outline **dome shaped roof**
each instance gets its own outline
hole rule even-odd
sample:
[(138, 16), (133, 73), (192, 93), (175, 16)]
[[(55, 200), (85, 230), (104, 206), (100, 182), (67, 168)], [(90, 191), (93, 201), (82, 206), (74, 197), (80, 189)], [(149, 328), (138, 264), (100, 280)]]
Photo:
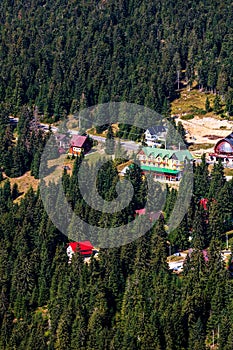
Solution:
[(216, 146), (215, 147), (215, 152), (218, 153), (232, 153), (233, 155), (233, 133), (232, 133), (225, 138), (217, 142)]
[(216, 151), (219, 153), (233, 153), (233, 149), (229, 142), (228, 142), (224, 140), (225, 141), (221, 141), (216, 147)]

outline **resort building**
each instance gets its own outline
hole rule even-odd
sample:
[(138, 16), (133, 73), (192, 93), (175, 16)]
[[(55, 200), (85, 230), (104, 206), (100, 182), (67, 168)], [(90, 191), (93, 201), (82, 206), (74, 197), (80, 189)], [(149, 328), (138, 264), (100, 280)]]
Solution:
[(178, 181), (181, 179), (185, 164), (188, 162), (192, 161), (193, 157), (188, 150), (174, 150), (162, 149), (158, 148), (144, 147), (137, 155), (137, 157), (140, 162), (140, 166), (144, 173), (149, 173), (147, 172), (153, 173), (154, 177), (159, 180)]
[(68, 153), (70, 155), (78, 156), (83, 152), (84, 154), (88, 152), (91, 148), (91, 146), (89, 138), (86, 136), (77, 135), (73, 135), (70, 141), (70, 145)]
[(232, 133), (223, 139), (219, 140), (216, 144), (214, 148), (214, 152), (209, 154), (209, 160), (212, 161), (217, 161), (220, 159), (226, 165), (233, 166), (233, 131)]
[(153, 126), (149, 128), (145, 131), (145, 142), (146, 142), (148, 146), (152, 146), (158, 142), (161, 141), (165, 141), (167, 132), (167, 128), (164, 126), (162, 125), (158, 125), (160, 126)]

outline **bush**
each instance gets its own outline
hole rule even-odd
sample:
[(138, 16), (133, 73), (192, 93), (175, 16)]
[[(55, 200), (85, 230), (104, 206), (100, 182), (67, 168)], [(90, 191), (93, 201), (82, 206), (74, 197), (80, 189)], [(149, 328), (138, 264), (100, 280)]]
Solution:
[(191, 110), (194, 115), (204, 115), (208, 112), (206, 110), (193, 106), (192, 105), (192, 110)]
[(179, 119), (184, 120), (189, 120), (194, 118), (194, 114), (189, 114), (181, 116), (181, 118)]

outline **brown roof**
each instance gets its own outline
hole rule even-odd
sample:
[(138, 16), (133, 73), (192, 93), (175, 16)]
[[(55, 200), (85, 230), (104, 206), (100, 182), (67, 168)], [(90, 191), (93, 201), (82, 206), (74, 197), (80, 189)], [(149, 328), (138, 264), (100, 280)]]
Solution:
[(71, 146), (82, 147), (83, 147), (83, 146), (87, 139), (87, 136), (73, 135), (71, 139), (70, 144)]

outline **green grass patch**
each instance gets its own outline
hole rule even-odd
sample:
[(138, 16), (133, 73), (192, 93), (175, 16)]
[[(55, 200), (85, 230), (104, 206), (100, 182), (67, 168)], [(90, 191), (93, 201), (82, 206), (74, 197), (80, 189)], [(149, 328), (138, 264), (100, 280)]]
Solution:
[(233, 176), (233, 169), (231, 168), (224, 168), (224, 172), (225, 176)]
[(95, 151), (95, 152), (87, 154), (85, 157), (85, 161), (86, 160), (92, 164), (93, 164), (104, 158), (110, 160), (111, 158), (111, 156), (107, 155), (106, 154), (101, 152), (101, 154), (99, 151)]
[(202, 149), (206, 149), (213, 148), (214, 145), (210, 143), (204, 143), (200, 144), (194, 144), (189, 146), (189, 151), (196, 151)]
[(202, 92), (195, 88), (190, 91), (186, 88), (185, 89), (181, 91), (180, 96), (179, 98), (171, 102), (171, 113), (174, 115), (181, 115), (182, 113), (193, 114), (200, 116), (200, 117), (204, 115), (213, 117), (213, 116), (217, 114), (212, 112), (214, 111), (211, 111), (207, 113), (205, 109), (205, 106), (207, 95), (210, 102), (210, 108), (213, 108), (214, 104), (215, 94)]

